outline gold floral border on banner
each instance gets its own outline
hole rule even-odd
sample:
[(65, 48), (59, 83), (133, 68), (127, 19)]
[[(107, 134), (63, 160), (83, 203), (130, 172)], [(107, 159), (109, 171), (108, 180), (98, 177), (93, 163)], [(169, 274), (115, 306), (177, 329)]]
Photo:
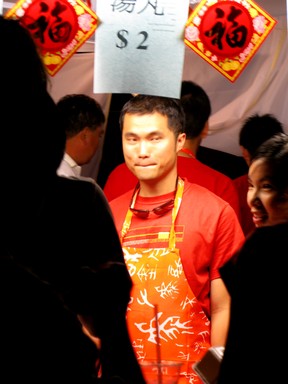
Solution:
[(211, 65), (232, 82), (236, 80), (251, 59), (260, 47), (277, 22), (267, 13), (254, 2), (249, 0), (202, 0), (190, 15), (186, 24), (184, 41), (186, 45), (198, 54)]
[(21, 0), (5, 14), (6, 18), (20, 19), (21, 24), (29, 30), (41, 54), (49, 75), (54, 76), (72, 56), (96, 30), (98, 22), (97, 16), (85, 3), (80, 0)]

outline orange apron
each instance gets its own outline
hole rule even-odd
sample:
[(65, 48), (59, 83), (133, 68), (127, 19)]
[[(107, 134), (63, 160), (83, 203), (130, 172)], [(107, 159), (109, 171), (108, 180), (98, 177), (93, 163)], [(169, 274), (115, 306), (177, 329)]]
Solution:
[[(170, 233), (158, 233), (161, 237), (165, 236), (169, 242), (169, 248), (143, 248), (123, 247), (124, 256), (128, 269), (133, 281), (133, 287), (127, 313), (127, 322), (132, 343), (138, 360), (157, 360), (157, 330), (159, 335), (161, 356), (162, 360), (175, 360), (183, 362), (179, 384), (197, 384), (202, 382), (192, 368), (194, 362), (200, 360), (210, 346), (210, 322), (203, 311), (188, 283), (184, 273), (179, 252), (175, 247), (175, 221), (182, 199), (184, 187), (184, 181), (179, 177), (178, 181), (174, 207), (172, 211), (172, 223)], [(123, 226), (121, 236), (121, 242), (129, 230), (133, 214), (129, 208)], [(133, 204), (137, 198), (135, 193)], [(158, 310), (155, 312), (155, 305)]]

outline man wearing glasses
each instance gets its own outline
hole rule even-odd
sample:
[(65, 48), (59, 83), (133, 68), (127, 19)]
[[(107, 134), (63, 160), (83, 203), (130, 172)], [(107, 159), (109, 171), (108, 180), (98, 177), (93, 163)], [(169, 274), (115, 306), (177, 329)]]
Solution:
[(127, 313), (128, 327), (136, 355), (139, 360), (157, 360), (156, 342), (160, 340), (161, 356), (163, 360), (180, 360), (183, 364), (179, 384), (202, 383), (193, 370), (192, 365), (201, 358), (210, 346), (224, 346), (226, 341), (230, 299), (219, 273), (219, 269), (244, 242), (244, 236), (235, 212), (229, 204), (205, 188), (189, 182), (177, 175), (177, 154), (183, 147), (185, 140), (184, 125), (185, 117), (184, 112), (178, 101), (170, 98), (138, 95), (128, 101), (122, 109), (120, 116), (123, 152), (127, 166), (138, 179), (138, 183), (135, 188), (110, 202), (111, 207), (122, 244), (125, 260), (134, 284)]

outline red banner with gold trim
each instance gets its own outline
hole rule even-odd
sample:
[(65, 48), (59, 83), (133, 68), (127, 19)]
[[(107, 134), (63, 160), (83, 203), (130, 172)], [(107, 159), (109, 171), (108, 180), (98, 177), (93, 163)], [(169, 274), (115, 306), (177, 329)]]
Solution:
[(249, 0), (202, 0), (190, 15), (186, 24), (184, 43), (198, 54), (211, 65), (232, 82), (234, 82), (260, 47), (277, 22), (267, 13), (254, 2)]
[(80, 0), (21, 0), (5, 14), (6, 18), (20, 19), (21, 24), (28, 29), (40, 51), (48, 73), (53, 77), (81, 46), (95, 32), (98, 23), (98, 19), (96, 15), (85, 3)]

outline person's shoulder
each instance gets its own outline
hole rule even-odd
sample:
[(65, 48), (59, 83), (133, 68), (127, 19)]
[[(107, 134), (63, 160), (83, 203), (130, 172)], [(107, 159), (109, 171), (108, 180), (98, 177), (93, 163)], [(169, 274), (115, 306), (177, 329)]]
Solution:
[[(193, 181), (194, 177), (197, 182), (204, 182), (208, 179), (215, 184), (215, 182), (223, 184), (223, 183), (233, 185), (232, 179), (223, 173), (215, 169), (214, 169), (198, 160), (198, 159), (179, 156), (177, 162), (178, 160), (178, 166), (183, 175), (186, 176), (185, 174), (187, 171), (187, 178)], [(201, 179), (198, 179), (200, 175)]]
[(285, 223), (280, 223), (276, 225), (268, 226), (257, 228), (251, 233), (247, 239), (247, 242), (262, 244), (264, 243), (266, 244), (270, 244), (274, 247), (273, 248), (278, 246), (281, 242), (282, 246), (284, 242), (288, 244), (288, 236), (287, 238), (288, 230), (288, 222)]
[(103, 190), (108, 200), (109, 201), (113, 201), (112, 200), (126, 192), (136, 185), (137, 181), (138, 181), (135, 175), (130, 171), (125, 162), (120, 164), (113, 169), (109, 175), (103, 188)]
[(260, 278), (259, 272), (261, 271), (261, 276), (270, 275), (270, 279), (277, 277), (280, 281), (279, 274), (286, 274), (286, 269), (282, 267), (282, 263), (284, 267), (285, 250), (287, 247), (288, 242), (287, 238), (288, 228), (288, 223), (283, 223), (281, 224), (257, 228), (247, 236), (240, 250), (236, 261), (237, 267), (241, 269), (246, 276), (250, 276), (253, 280), (257, 274), (257, 278)]
[(61, 175), (57, 177), (58, 183), (59, 186), (64, 188), (67, 187), (75, 189), (80, 188), (91, 189), (95, 189), (96, 186), (97, 188), (97, 184), (95, 180), (91, 178), (87, 177), (77, 176), (67, 176)]
[[(110, 173), (108, 177), (108, 181), (114, 180), (113, 181), (113, 182), (117, 179), (121, 179), (124, 177), (136, 178), (131, 171), (130, 171), (125, 162), (123, 163), (121, 163), (114, 168)], [(106, 183), (107, 185), (107, 182)]]
[(183, 178), (184, 180), (184, 190), (185, 194), (193, 196), (195, 200), (198, 196), (204, 198), (209, 198), (213, 200), (214, 199), (223, 203), (227, 204), (229, 204), (225, 201), (215, 193), (206, 187), (193, 182), (190, 182), (187, 178)]
[(227, 184), (233, 184), (231, 178), (223, 173), (205, 164), (198, 160), (199, 166), (203, 172), (204, 173), (210, 177), (218, 180)]
[(262, 267), (268, 263), (271, 268), (277, 264), (277, 268), (279, 268), (278, 263), (272, 262), (271, 256), (275, 255), (276, 259), (283, 257), (285, 251), (283, 252), (287, 247), (288, 243), (287, 237), (288, 229), (288, 223), (283, 223), (281, 224), (257, 228), (247, 235), (244, 243), (239, 255), (239, 262), (243, 263), (247, 262), (252, 267), (253, 264), (257, 269), (260, 266), (256, 263), (261, 263)]
[(233, 180), (234, 185), (239, 186), (237, 185), (248, 184), (248, 177), (247, 173), (242, 175), (234, 179)]
[(197, 157), (202, 163), (206, 164), (212, 168), (219, 171), (232, 179), (246, 172), (247, 170), (247, 164), (242, 156), (238, 156), (225, 152), (210, 148), (200, 145), (197, 151)]
[(229, 203), (221, 197), (204, 186), (189, 182), (186, 178), (185, 181), (184, 188), (183, 201), (188, 210), (189, 205), (193, 208), (194, 212), (196, 210), (209, 215), (213, 212), (213, 215), (223, 215), (232, 219), (233, 217), (237, 218), (235, 211)]
[(128, 171), (130, 172), (125, 162), (118, 164), (112, 171), (111, 173), (114, 174), (112, 173), (124, 172)]
[(75, 199), (79, 201), (80, 199), (84, 203), (89, 201), (94, 198), (97, 197), (106, 202), (107, 200), (103, 191), (101, 187), (97, 183), (94, 179), (87, 177), (78, 177), (72, 176), (68, 177), (64, 176), (57, 176), (56, 190), (59, 194), (66, 195), (67, 199), (71, 200)]
[(124, 180), (130, 182), (130, 179), (133, 183), (135, 179), (136, 180), (137, 180), (136, 176), (130, 171), (125, 162), (120, 164), (118, 164), (110, 173), (107, 180), (105, 185), (104, 190), (108, 187), (107, 186), (109, 183), (117, 181), (118, 182), (121, 178), (122, 182)]

